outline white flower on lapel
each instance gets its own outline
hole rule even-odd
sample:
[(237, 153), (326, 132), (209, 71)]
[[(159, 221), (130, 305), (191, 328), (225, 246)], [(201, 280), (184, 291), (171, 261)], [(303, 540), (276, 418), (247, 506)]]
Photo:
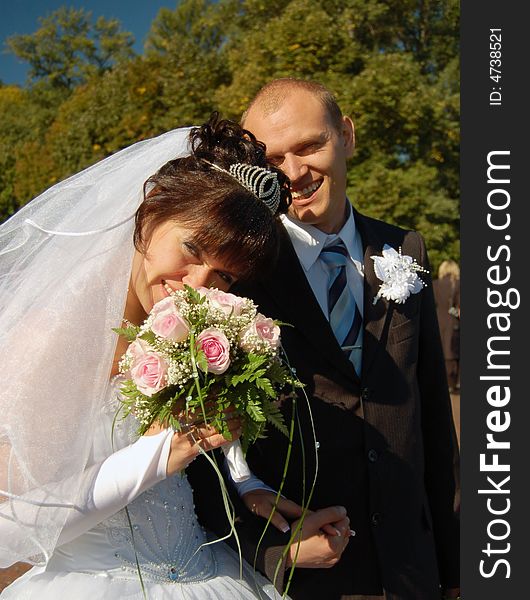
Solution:
[(402, 255), (400, 246), (399, 252), (385, 243), (381, 256), (370, 256), (374, 261), (374, 268), (376, 276), (383, 282), (373, 302), (374, 306), (381, 296), (388, 300), (392, 300), (398, 304), (404, 303), (411, 294), (415, 294), (421, 291), (426, 284), (418, 277), (417, 272), (427, 272), (424, 268), (417, 263), (415, 259), (407, 255)]

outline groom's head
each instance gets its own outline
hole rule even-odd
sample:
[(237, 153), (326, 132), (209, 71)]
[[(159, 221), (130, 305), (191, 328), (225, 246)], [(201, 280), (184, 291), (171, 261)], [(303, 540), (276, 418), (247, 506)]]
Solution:
[(267, 157), (290, 177), (293, 200), (290, 211), (293, 216), (305, 223), (311, 224), (328, 233), (339, 231), (346, 217), (346, 161), (353, 153), (355, 140), (353, 123), (349, 118), (343, 116), (332, 94), (323, 86), (318, 83), (294, 79), (277, 79), (265, 85), (254, 98), (242, 119), (242, 125), (267, 145)]

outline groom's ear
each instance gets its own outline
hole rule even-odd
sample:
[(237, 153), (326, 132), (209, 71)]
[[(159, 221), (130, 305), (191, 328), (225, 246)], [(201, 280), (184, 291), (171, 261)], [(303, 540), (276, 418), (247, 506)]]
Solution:
[(347, 116), (344, 116), (342, 122), (342, 135), (344, 142), (345, 153), (347, 158), (351, 158), (353, 155), (355, 147), (355, 130), (353, 122), (351, 118)]

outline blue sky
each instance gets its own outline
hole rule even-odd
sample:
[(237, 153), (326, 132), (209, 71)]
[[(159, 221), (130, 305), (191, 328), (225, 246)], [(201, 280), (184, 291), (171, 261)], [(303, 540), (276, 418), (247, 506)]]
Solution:
[(177, 0), (0, 0), (0, 80), (7, 84), (24, 84), (26, 77), (27, 69), (25, 64), (18, 61), (14, 55), (5, 53), (5, 41), (10, 35), (30, 33), (34, 32), (39, 26), (38, 18), (45, 16), (62, 6), (81, 8), (92, 12), (93, 17), (103, 16), (107, 18), (116, 18), (122, 23), (122, 28), (132, 33), (135, 38), (135, 51), (141, 53), (143, 49), (143, 42), (153, 20), (161, 7), (173, 8), (177, 5)]

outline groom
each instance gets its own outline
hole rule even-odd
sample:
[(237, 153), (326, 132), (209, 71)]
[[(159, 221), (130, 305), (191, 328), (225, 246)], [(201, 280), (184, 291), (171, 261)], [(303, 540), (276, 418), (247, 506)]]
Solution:
[[(300, 395), (295, 403), (302, 439), (295, 439), (283, 495), (301, 505), (314, 477), (318, 453), (318, 476), (310, 507), (324, 521), (338, 522), (337, 504), (346, 508), (352, 535), (342, 547), (322, 531), (306, 531), (288, 594), (296, 600), (351, 600), (355, 599), (428, 600), (459, 596), (459, 525), (457, 513), (457, 447), (429, 273), (416, 272), (426, 285), (406, 298), (376, 300), (382, 281), (375, 275), (374, 260), (388, 246), (413, 258), (428, 271), (427, 253), (421, 235), (360, 215), (346, 198), (347, 159), (354, 153), (354, 123), (341, 112), (330, 92), (317, 83), (280, 78), (261, 88), (243, 117), (243, 126), (267, 145), (267, 157), (290, 177), (293, 198), (276, 269), (259, 284), (238, 286), (236, 293), (254, 298), (262, 313), (293, 326), (282, 328), (282, 341), (290, 362), (305, 385), (310, 406)], [(280, 484), (286, 451), (286, 438), (269, 428), (268, 437), (249, 450), (248, 460), (253, 473), (276, 490)], [(288, 537), (271, 527), (259, 545), (257, 564), (271, 580)], [(239, 517), (239, 533), (246, 559), (252, 564), (264, 522), (243, 509)], [(276, 576), (276, 586), (283, 590), (288, 577), (289, 555)], [(288, 400), (282, 405), (289, 419), (291, 405)], [(316, 454), (311, 419), (315, 424)]]

